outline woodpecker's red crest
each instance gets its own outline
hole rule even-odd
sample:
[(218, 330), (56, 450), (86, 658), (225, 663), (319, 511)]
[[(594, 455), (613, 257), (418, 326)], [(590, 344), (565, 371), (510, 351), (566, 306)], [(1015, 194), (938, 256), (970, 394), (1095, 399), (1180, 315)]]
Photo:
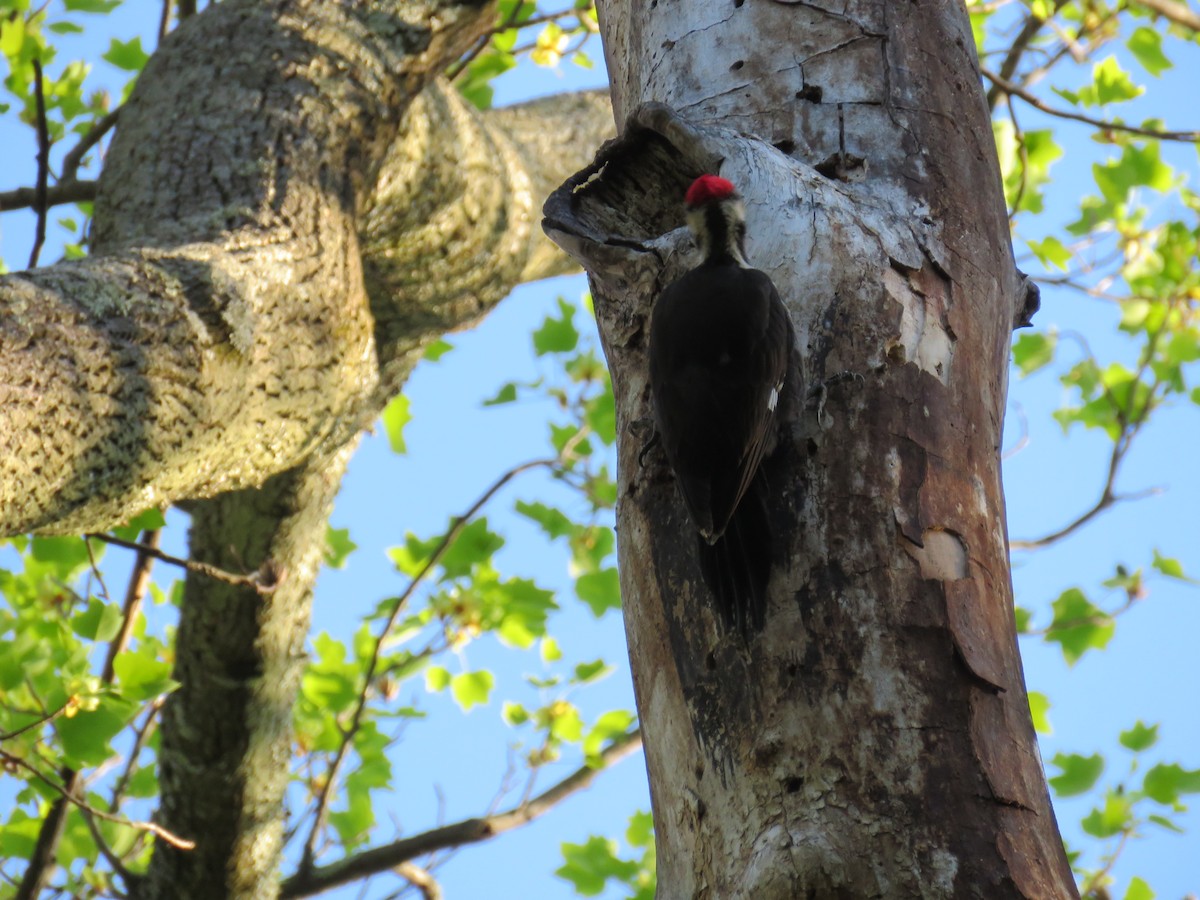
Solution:
[(745, 258), (745, 211), (733, 183), (712, 174), (695, 179), (685, 197), (687, 220), (703, 258), (700, 264), (666, 287), (655, 305), (650, 326), (649, 369), (658, 433), (698, 536), (701, 570), (727, 620), (745, 628), (748, 622), (761, 626), (765, 612), (765, 595), (771, 562), (771, 537), (764, 492), (755, 486), (761, 463), (775, 444), (775, 414), (787, 374), (793, 334), (789, 315), (767, 274), (750, 267)]
[(702, 175), (693, 181), (685, 196), (685, 204), (689, 207), (696, 207), (708, 202), (723, 200), (737, 193), (733, 184), (726, 179), (713, 175)]

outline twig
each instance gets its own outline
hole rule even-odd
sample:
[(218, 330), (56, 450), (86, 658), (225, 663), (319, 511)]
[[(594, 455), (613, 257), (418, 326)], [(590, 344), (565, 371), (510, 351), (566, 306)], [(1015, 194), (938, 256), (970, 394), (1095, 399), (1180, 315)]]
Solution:
[(47, 191), (50, 144), (45, 104), (43, 72), (40, 60), (34, 59), (32, 63), (34, 74), (34, 81), (37, 117), (38, 150), (37, 157), (37, 180), (35, 192), (35, 210), (37, 218), (35, 237), (28, 265), (29, 269), (36, 268), (46, 235)]
[(132, 777), (139, 756), (154, 729), (155, 721), (165, 701), (165, 696), (159, 696), (151, 703), (149, 711), (140, 726), (136, 728), (134, 743), (127, 756), (125, 767), (113, 787), (109, 802), (109, 811), (115, 813), (119, 811), (125, 792)]
[(439, 542), (422, 568), (413, 576), (405, 590), (396, 600), (388, 618), (375, 640), (371, 656), (366, 666), (362, 686), (348, 726), (343, 732), (341, 742), (330, 765), (317, 802), (316, 814), (304, 846), (299, 872), (306, 873), (313, 870), (316, 842), (324, 827), (338, 774), (355, 736), (361, 725), (370, 686), (379, 663), (385, 641), (415, 590), (436, 566), (464, 528), (485, 504), (512, 479), (525, 472), (537, 468), (551, 467), (561, 463), (562, 454), (557, 457), (530, 461), (514, 467), (503, 474), (478, 498), (464, 514), (452, 520), (451, 526)]
[(115, 126), (119, 118), (121, 110), (119, 106), (94, 122), (88, 132), (82, 136), (78, 142), (63, 158), (62, 173), (58, 188), (62, 188), (72, 183), (79, 184), (91, 184), (91, 182), (76, 182), (76, 175), (85, 155), (102, 140), (107, 133)]
[(1200, 131), (1164, 131), (1123, 124), (1118, 122), (1097, 119), (1070, 111), (1052, 108), (1035, 95), (1019, 86), (986, 69), (981, 69), (982, 74), (1002, 91), (1016, 96), (1043, 112), (1054, 117), (1080, 122), (1101, 130), (1116, 131), (1165, 140), (1192, 143), (1200, 140)]
[(163, 562), (205, 575), (219, 581), (235, 585), (252, 587), (259, 594), (268, 595), (275, 591), (282, 579), (281, 575), (269, 560), (256, 572), (248, 574), (233, 573), (207, 563), (175, 557), (160, 550), (104, 533), (87, 533), (85, 537), (99, 540), (106, 543), (144, 553)]
[(109, 846), (90, 812), (80, 808), (81, 817), (88, 828), (99, 851), (105, 858), (114, 871), (122, 880), (127, 887), (137, 877), (126, 868), (122, 860), (112, 850)]
[(429, 871), (419, 867), (411, 862), (405, 862), (395, 866), (394, 871), (408, 882), (411, 886), (415, 887), (426, 900), (442, 900), (444, 894), (439, 884)]
[(447, 80), (453, 81), (483, 52), (490, 43), (494, 35), (507, 31), (513, 26), (524, 4), (521, 0), (515, 3), (513, 10), (505, 20), (490, 31), (481, 36), (474, 46), (459, 60), (447, 69), (446, 76)]
[(146, 529), (142, 535), (142, 547), (147, 549), (139, 550), (128, 583), (122, 611), (122, 624), (117, 636), (110, 642), (101, 676), (102, 681), (110, 683), (113, 679), (115, 658), (127, 647), (134, 623), (149, 583), (154, 559), (147, 550), (157, 550), (162, 529)]
[[(329, 865), (298, 872), (284, 880), (279, 894), (283, 900), (312, 896), (338, 886), (392, 869), (405, 862), (434, 851), (483, 841), (523, 825), (541, 816), (572, 795), (588, 787), (601, 771), (585, 765), (526, 803), (491, 816), (463, 820), (353, 855)], [(641, 746), (641, 731), (637, 729), (615, 739), (600, 755), (605, 768), (628, 756)]]
[[(1020, 31), (1014, 38), (1005, 57), (1001, 63), (999, 74), (1000, 78), (1009, 79), (1014, 75), (1022, 57), (1030, 44), (1048, 20), (1036, 15), (1031, 11), (1026, 17)], [(988, 109), (994, 109), (999, 98), (997, 90), (994, 86), (987, 94)], [(1054, 16), (1068, 0), (1056, 0), (1050, 19)]]
[(1193, 11), (1184, 4), (1173, 0), (1136, 0), (1136, 5), (1144, 7), (1164, 17), (1176, 24), (1194, 31), (1200, 31), (1200, 15)]
[(51, 713), (39, 716), (36, 720), (7, 733), (0, 733), (0, 743), (7, 741), (25, 732), (50, 722), (62, 715), (70, 706), (70, 700)]
[[(47, 188), (44, 201), (47, 209), (55, 206), (95, 200), (98, 182), (91, 180), (62, 182)], [(38, 194), (35, 188), (24, 187), (8, 191), (0, 192), (0, 212), (5, 212), (34, 207), (38, 204)]]
[[(63, 768), (63, 786), (54, 785), (65, 795), (53, 802), (40, 827), (33, 852), (13, 900), (37, 900), (54, 870), (56, 851), (64, 828), (67, 810), (67, 794), (76, 791), (80, 776), (74, 769)], [(7, 754), (0, 748), (0, 757), (7, 758)], [(45, 777), (35, 771), (40, 779)]]
[(1028, 181), (1028, 149), (1026, 145), (1024, 133), (1019, 124), (1011, 94), (1006, 94), (1005, 97), (1007, 109), (1014, 129), (1014, 139), (1016, 140), (1021, 168), (1021, 175), (1017, 193), (1012, 204), (1008, 217), (1010, 225), (1014, 221), (1024, 197)]
[(177, 849), (186, 850), (194, 849), (195, 842), (178, 836), (158, 824), (147, 821), (136, 821), (92, 807), (66, 787), (43, 773), (36, 767), (21, 758), (0, 749), (0, 756), (5, 762), (26, 770), (83, 812), (104, 820), (153, 834)]
[(169, 30), (170, 20), (170, 16), (172, 5), (172, 0), (162, 0), (161, 11), (158, 32), (158, 40), (160, 44)]

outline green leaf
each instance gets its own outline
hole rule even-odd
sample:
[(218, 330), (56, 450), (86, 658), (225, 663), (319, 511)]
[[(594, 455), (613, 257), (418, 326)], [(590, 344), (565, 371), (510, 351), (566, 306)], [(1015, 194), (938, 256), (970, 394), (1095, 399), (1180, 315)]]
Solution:
[(1148, 142), (1140, 146), (1130, 144), (1124, 147), (1121, 157), (1117, 160), (1110, 160), (1103, 165), (1093, 164), (1093, 177), (1103, 196), (1112, 203), (1123, 203), (1132, 189), (1145, 186), (1161, 192), (1169, 191), (1174, 182), (1174, 172), (1170, 166), (1161, 161), (1159, 142)]
[[(34, 560), (52, 565), (56, 575), (63, 581), (70, 581), (81, 569), (89, 564), (89, 555), (87, 545), (81, 536), (34, 536), (31, 543), (30, 552)], [(94, 548), (94, 552), (98, 552), (99, 548)]]
[(1152, 814), (1147, 817), (1147, 821), (1156, 824), (1163, 828), (1178, 834), (1184, 834), (1185, 830), (1168, 818), (1158, 814)]
[(574, 307), (561, 297), (557, 300), (560, 312), (560, 318), (548, 316), (544, 319), (542, 326), (533, 333), (533, 341), (535, 353), (540, 356), (550, 353), (569, 352), (577, 346), (579, 334), (573, 323)]
[(614, 670), (602, 658), (591, 662), (577, 664), (574, 669), (574, 680), (579, 683), (585, 683), (592, 681), (610, 674)]
[(1085, 793), (1094, 786), (1104, 769), (1104, 758), (1097, 754), (1086, 757), (1080, 755), (1059, 753), (1051, 760), (1052, 764), (1060, 768), (1061, 774), (1050, 778), (1049, 783), (1059, 797), (1070, 797)]
[(1047, 695), (1036, 691), (1030, 691), (1028, 697), (1032, 720), (1036, 731), (1042, 734), (1052, 734), (1053, 730), (1048, 715), (1050, 704)]
[(423, 359), (430, 362), (437, 362), (447, 353), (454, 349), (454, 345), (443, 339), (437, 339), (428, 345), (423, 352)]
[(140, 72), (149, 58), (148, 54), (142, 48), (140, 35), (127, 42), (121, 42), (115, 38), (111, 39), (109, 50), (103, 54), (102, 58), (124, 71)]
[(365, 791), (347, 792), (347, 808), (329, 814), (329, 822), (337, 832), (340, 839), (345, 847), (352, 848), (364, 843), (375, 823), (374, 814), (369, 793)]
[(1106, 796), (1104, 808), (1096, 808), (1080, 822), (1085, 833), (1098, 838), (1112, 837), (1132, 828), (1132, 801), (1123, 794), (1111, 791)]
[(1176, 764), (1158, 764), (1149, 770), (1144, 777), (1142, 791), (1153, 800), (1165, 805), (1174, 805), (1181, 794), (1200, 793), (1200, 770), (1187, 770)]
[(549, 538), (554, 539), (569, 536), (575, 532), (577, 528), (574, 522), (560, 510), (546, 505), (540, 502), (529, 503), (524, 501), (517, 501), (515, 508), (516, 512), (540, 525)]
[(439, 692), (445, 689), (451, 683), (451, 675), (445, 667), (435, 665), (427, 667), (425, 674), (426, 690), (432, 692)]
[(1165, 576), (1190, 583), (1196, 583), (1194, 580), (1186, 576), (1180, 562), (1176, 559), (1162, 556), (1156, 548), (1153, 552), (1153, 556), (1152, 567)]
[(1023, 376), (1027, 376), (1049, 364), (1053, 360), (1057, 344), (1057, 337), (1055, 333), (1029, 332), (1022, 334), (1013, 344), (1013, 362), (1020, 369)]
[(473, 567), (486, 561), (506, 543), (501, 536), (489, 530), (486, 517), (480, 517), (465, 526), (442, 557), (441, 564), (444, 570), (444, 578), (451, 579), (468, 575)]
[(1092, 604), (1078, 588), (1070, 588), (1053, 602), (1054, 619), (1045, 637), (1046, 642), (1059, 643), (1065, 660), (1072, 665), (1089, 649), (1104, 649), (1115, 632), (1115, 622), (1107, 613)]
[(620, 591), (618, 574), (616, 568), (608, 568), (597, 572), (581, 575), (576, 581), (576, 592), (580, 600), (586, 603), (597, 618), (601, 617), (608, 609), (620, 609)]
[(570, 743), (577, 743), (581, 741), (583, 736), (584, 723), (576, 706), (564, 700), (557, 700), (546, 709), (544, 717), (544, 724), (548, 726), (551, 736), (558, 740)]
[(113, 533), (124, 540), (135, 541), (143, 531), (162, 529), (166, 525), (165, 518), (162, 510), (153, 507), (140, 513), (123, 526), (113, 529)]
[(154, 656), (153, 647), (144, 645), (136, 651), (126, 651), (117, 655), (114, 660), (113, 666), (123, 697), (136, 701), (146, 701), (178, 686), (171, 678), (171, 664)]
[(398, 454), (405, 454), (407, 450), (403, 434), (405, 425), (412, 419), (409, 407), (409, 401), (406, 395), (400, 394), (393, 398), (384, 409), (382, 416), (382, 420), (392, 451)]
[(607, 743), (616, 738), (626, 735), (636, 719), (635, 715), (627, 710), (611, 710), (601, 715), (584, 740), (583, 749), (590, 765), (598, 768), (601, 764), (600, 754)]
[(1027, 634), (1031, 629), (1032, 611), (1027, 608), (1017, 605), (1014, 609), (1014, 613), (1016, 628), (1018, 634)]
[(128, 713), (125, 705), (113, 700), (102, 700), (97, 709), (81, 711), (70, 717), (63, 716), (55, 720), (54, 726), (62, 745), (63, 753), (76, 768), (103, 764), (114, 752), (108, 743), (127, 725)]
[(337, 529), (327, 526), (326, 533), (326, 538), (323, 556), (326, 565), (334, 569), (340, 569), (344, 567), (347, 557), (359, 546), (349, 537), (349, 529)]
[(556, 875), (572, 883), (576, 891), (583, 896), (596, 896), (603, 892), (608, 878), (624, 881), (634, 877), (639, 870), (636, 863), (618, 858), (615, 843), (602, 837), (591, 836), (586, 844), (563, 843), (562, 850), (565, 864), (555, 871)]
[(626, 839), (633, 847), (649, 847), (654, 840), (653, 821), (651, 813), (647, 811), (638, 811), (631, 816), (629, 826), (626, 832)]
[(489, 670), (480, 670), (475, 672), (464, 673), (454, 676), (450, 682), (451, 693), (458, 704), (465, 712), (477, 705), (483, 705), (488, 702), (494, 683), (494, 676)]
[(530, 720), (530, 715), (524, 706), (518, 703), (510, 701), (505, 701), (502, 710), (502, 718), (508, 725), (516, 727), (526, 723)]
[(552, 637), (544, 637), (540, 643), (540, 654), (543, 662), (548, 663), (554, 662), (560, 660), (563, 655), (557, 640)]
[(517, 385), (513, 382), (508, 382), (502, 386), (494, 396), (484, 401), (482, 405), (486, 407), (501, 405), (513, 402), (517, 399)]
[(587, 423), (605, 445), (611, 445), (615, 442), (616, 434), (616, 421), (614, 397), (611, 391), (607, 391), (590, 399), (585, 404), (585, 419)]
[(1134, 84), (1127, 73), (1122, 69), (1114, 56), (1110, 56), (1093, 66), (1092, 75), (1092, 84), (1084, 86), (1079, 92), (1079, 99), (1084, 105), (1093, 106), (1126, 101), (1144, 94), (1144, 88)]
[(1069, 263), (1072, 258), (1072, 252), (1056, 237), (1052, 235), (1040, 241), (1027, 241), (1027, 244), (1041, 262), (1048, 267), (1052, 265), (1063, 271), (1068, 271)]
[(1162, 50), (1162, 38), (1157, 30), (1143, 26), (1138, 28), (1131, 34), (1126, 43), (1131, 52), (1146, 71), (1156, 77), (1168, 69), (1172, 68), (1173, 64)]
[(121, 0), (64, 0), (64, 6), (67, 11), (74, 11), (90, 13), (109, 13), (121, 4)]
[(1134, 752), (1141, 752), (1153, 746), (1158, 741), (1158, 725), (1146, 726), (1139, 720), (1134, 727), (1126, 731), (1122, 731), (1119, 736), (1119, 742), (1126, 748)]
[(83, 33), (84, 29), (80, 26), (71, 22), (56, 22), (48, 25), (47, 28), (50, 32), (57, 34), (72, 34)]
[(123, 619), (121, 609), (114, 604), (107, 604), (96, 598), (91, 598), (86, 609), (72, 617), (70, 627), (77, 634), (86, 639), (101, 642), (111, 641), (118, 634)]
[(1139, 877), (1135, 876), (1131, 880), (1129, 886), (1125, 892), (1123, 900), (1152, 900), (1156, 897), (1155, 893), (1144, 880)]

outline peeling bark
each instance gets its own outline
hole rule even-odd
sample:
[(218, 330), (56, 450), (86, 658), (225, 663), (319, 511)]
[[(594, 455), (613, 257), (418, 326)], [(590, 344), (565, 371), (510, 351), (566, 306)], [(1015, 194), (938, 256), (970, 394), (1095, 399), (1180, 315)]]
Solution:
[[(636, 693), (644, 727), (657, 839), (660, 898), (930, 897), (1041, 898), (1076, 896), (1038, 759), (1015, 637), (999, 457), (1010, 329), (1026, 296), (1013, 264), (997, 164), (966, 16), (959, 3), (905, 4), (860, 0), (837, 12), (812, 3), (611, 3), (600, 8), (616, 111), (633, 112), (620, 139), (551, 197), (545, 208), (547, 232), (588, 269), (616, 396), (619, 440), (618, 544)], [(652, 299), (692, 262), (679, 200), (691, 177), (715, 171), (737, 183), (747, 201), (749, 261), (771, 275), (792, 314), (797, 334), (793, 386), (780, 448), (765, 464), (778, 546), (766, 629), (746, 643), (722, 629), (699, 573), (692, 529), (662, 457), (639, 462), (641, 424), (651, 417), (644, 348)]]

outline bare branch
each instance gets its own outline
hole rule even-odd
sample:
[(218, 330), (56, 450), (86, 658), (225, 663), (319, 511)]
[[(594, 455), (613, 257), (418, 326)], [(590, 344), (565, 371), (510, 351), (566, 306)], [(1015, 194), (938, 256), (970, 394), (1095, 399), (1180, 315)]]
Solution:
[(1144, 128), (1111, 121), (1102, 120), (1065, 110), (1056, 109), (1046, 104), (1034, 94), (986, 69), (981, 69), (982, 74), (1003, 92), (1016, 96), (1045, 113), (1063, 119), (1080, 122), (1101, 130), (1116, 131), (1165, 140), (1193, 143), (1200, 140), (1200, 131), (1166, 131)]
[(7, 741), (25, 732), (50, 722), (57, 718), (67, 711), (70, 706), (70, 699), (52, 713), (41, 715), (35, 720), (10, 732), (4, 733), (0, 733), (0, 743)]
[(82, 136), (77, 144), (64, 156), (61, 177), (58, 185), (60, 189), (69, 184), (95, 184), (91, 182), (76, 182), (76, 175), (85, 155), (102, 140), (107, 133), (116, 125), (121, 111), (118, 107), (94, 122), (86, 134)]
[(0, 749), (0, 757), (4, 762), (25, 770), (61, 795), (66, 800), (86, 814), (137, 830), (151, 833), (177, 849), (186, 850), (194, 849), (195, 842), (178, 836), (153, 822), (133, 820), (92, 807), (65, 785), (46, 775), (36, 767), (19, 757)]
[(161, 529), (147, 529), (142, 536), (142, 544), (147, 550), (139, 550), (128, 583), (123, 605), (121, 628), (116, 637), (110, 642), (101, 676), (103, 682), (110, 683), (114, 676), (114, 660), (127, 647), (134, 623), (150, 581), (150, 575), (154, 559), (148, 551), (157, 549), (161, 532)]
[(395, 867), (395, 872), (406, 880), (421, 893), (425, 900), (443, 900), (444, 894), (440, 885), (428, 870), (421, 868), (410, 862), (405, 862)]
[[(44, 201), (47, 209), (66, 204), (90, 201), (95, 199), (98, 182), (91, 180), (80, 181), (74, 180), (61, 182), (56, 185), (47, 187)], [(5, 212), (34, 207), (38, 204), (38, 194), (36, 188), (26, 188), (0, 192), (0, 212)]]
[(1178, 25), (1194, 31), (1200, 31), (1200, 16), (1186, 5), (1175, 0), (1136, 0), (1136, 5), (1144, 7)]
[(176, 557), (150, 546), (125, 540), (109, 534), (99, 533), (88, 533), (85, 537), (128, 549), (134, 550), (169, 564), (184, 568), (229, 584), (252, 587), (259, 594), (268, 595), (277, 588), (283, 576), (268, 560), (257, 572), (246, 574), (233, 573), (207, 563)]
[[(544, 814), (571, 795), (587, 788), (602, 770), (584, 766), (527, 802), (492, 816), (464, 820), (350, 856), (337, 862), (293, 875), (283, 882), (280, 893), (282, 900), (312, 896), (331, 888), (386, 871), (415, 858), (439, 850), (484, 841), (525, 824)], [(606, 768), (631, 754), (641, 746), (641, 730), (634, 730), (614, 740), (600, 755)]]
[[(999, 76), (1004, 79), (1012, 78), (1026, 50), (1048, 20), (1042, 18), (1031, 11), (1027, 16), (1020, 31), (1013, 40), (999, 70)], [(994, 87), (987, 92), (987, 101), (990, 109), (994, 109), (999, 98), (998, 88)], [(1051, 17), (1065, 4), (1067, 0), (1056, 0)]]
[(37, 220), (34, 243), (31, 251), (28, 268), (36, 268), (42, 247), (45, 241), (47, 204), (46, 199), (49, 170), (49, 157), (50, 143), (46, 113), (43, 72), (40, 60), (34, 59), (32, 63), (34, 74), (34, 82), (37, 116), (38, 151), (37, 156), (37, 180), (35, 192), (35, 209)]

